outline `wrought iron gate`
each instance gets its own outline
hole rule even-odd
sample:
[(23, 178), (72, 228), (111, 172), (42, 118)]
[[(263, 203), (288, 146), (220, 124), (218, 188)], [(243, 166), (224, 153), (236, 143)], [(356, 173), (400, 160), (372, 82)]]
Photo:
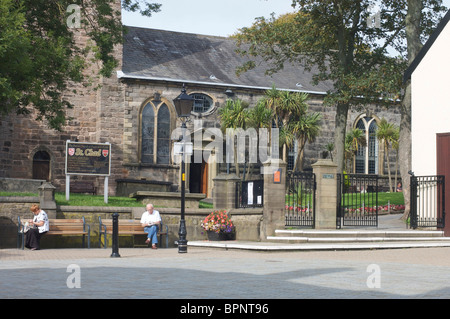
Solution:
[(438, 175), (440, 176), (411, 176), (411, 183), (410, 224), (411, 228), (426, 227), (444, 228), (445, 224), (445, 176)]
[(378, 227), (378, 175), (352, 174), (338, 174), (337, 187), (337, 214), (336, 227), (340, 228), (344, 226), (359, 226)]
[(288, 172), (286, 180), (286, 196), (285, 219), (285, 225), (289, 227), (309, 227), (314, 228), (315, 216), (315, 188), (316, 190), (315, 175), (311, 172)]

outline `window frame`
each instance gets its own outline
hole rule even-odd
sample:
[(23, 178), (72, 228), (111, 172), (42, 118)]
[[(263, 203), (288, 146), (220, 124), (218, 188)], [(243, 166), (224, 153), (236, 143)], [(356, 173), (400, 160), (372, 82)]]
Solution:
[(203, 96), (211, 100), (211, 104), (208, 110), (201, 112), (199, 112), (195, 111), (195, 105), (190, 113), (196, 116), (204, 116), (209, 115), (213, 113), (217, 107), (216, 106), (216, 100), (210, 95), (203, 92), (194, 92), (196, 91), (189, 93), (188, 95), (195, 98), (194, 96), (197, 95)]
[[(380, 146), (379, 142), (375, 135), (374, 137), (370, 134), (376, 134), (376, 131), (371, 133), (372, 124), (378, 125), (379, 121), (378, 118), (372, 115), (361, 114), (355, 121), (353, 127), (361, 129), (364, 132), (366, 141), (366, 146), (363, 146), (361, 150), (358, 150), (353, 167), (354, 173), (361, 174), (379, 174), (380, 156), (379, 148)], [(364, 172), (357, 172), (357, 161), (362, 157), (364, 158)], [(374, 172), (370, 173), (370, 165), (371, 157), (375, 158), (374, 159)], [(363, 130), (358, 124), (362, 121), (364, 128)], [(373, 147), (373, 154), (375, 155), (371, 156), (370, 147)], [(358, 160), (358, 156), (360, 157)]]
[[(138, 151), (139, 163), (145, 165), (168, 165), (172, 164), (172, 142), (169, 136), (169, 147), (168, 162), (163, 163), (160, 161), (158, 161), (158, 123), (158, 115), (160, 110), (163, 105), (166, 105), (169, 112), (169, 130), (168, 135), (171, 136), (172, 131), (176, 124), (176, 120), (175, 111), (173, 104), (168, 100), (164, 98), (150, 98), (145, 100), (141, 107), (139, 114), (139, 147)], [(144, 144), (143, 137), (143, 132), (142, 132), (144, 124), (143, 121), (143, 114), (145, 109), (149, 104), (153, 109), (153, 151), (152, 156), (153, 158), (151, 162), (143, 160), (143, 148)]]

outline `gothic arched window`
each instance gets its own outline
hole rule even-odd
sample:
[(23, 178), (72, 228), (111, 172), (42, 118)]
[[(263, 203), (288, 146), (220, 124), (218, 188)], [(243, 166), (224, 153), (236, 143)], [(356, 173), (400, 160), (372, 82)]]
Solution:
[(153, 100), (146, 103), (142, 110), (141, 117), (141, 162), (149, 164), (155, 163), (162, 164), (170, 164), (170, 154), (171, 144), (170, 140), (171, 134), (171, 113), (167, 104), (162, 101)]
[(361, 129), (364, 133), (366, 137), (366, 146), (358, 148), (355, 160), (355, 173), (370, 174), (378, 174), (378, 141), (376, 137), (376, 133), (377, 125), (375, 118), (369, 117), (361, 117), (356, 123), (355, 127)]

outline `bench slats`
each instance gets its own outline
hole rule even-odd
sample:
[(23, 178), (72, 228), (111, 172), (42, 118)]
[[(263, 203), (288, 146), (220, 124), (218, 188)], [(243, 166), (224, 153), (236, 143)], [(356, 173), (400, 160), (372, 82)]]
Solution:
[[(119, 235), (142, 235), (147, 234), (144, 232), (144, 228), (140, 222), (140, 220), (128, 219), (118, 219), (118, 231)], [(99, 233), (104, 235), (104, 242), (105, 240), (104, 248), (106, 248), (106, 235), (112, 235), (113, 231), (113, 219), (101, 219), (99, 216)], [(161, 238), (163, 235), (166, 236), (166, 245), (168, 248), (168, 227), (161, 222), (160, 228), (159, 226), (158, 234)], [(101, 234), (99, 237), (99, 248), (102, 245), (101, 240)], [(165, 227), (165, 230), (161, 229)]]
[(52, 230), (48, 232), (47, 233), (47, 234), (54, 235), (85, 235), (89, 233), (83, 231), (75, 232), (77, 231), (71, 232), (69, 233), (65, 231)]
[[(49, 219), (49, 230), (46, 235), (83, 235), (83, 246), (84, 248), (85, 236), (86, 234), (88, 237), (88, 248), (90, 248), (90, 225), (86, 224), (84, 217), (80, 219)], [(18, 249), (19, 247), (19, 240), (21, 240), (22, 249), (24, 249), (24, 240), (23, 225), (21, 224), (20, 217), (18, 217)]]

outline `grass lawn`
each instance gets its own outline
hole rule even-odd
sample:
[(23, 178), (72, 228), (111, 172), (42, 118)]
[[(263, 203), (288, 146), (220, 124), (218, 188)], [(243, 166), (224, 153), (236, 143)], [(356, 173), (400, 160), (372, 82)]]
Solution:
[[(78, 206), (97, 206), (120, 207), (141, 207), (144, 205), (142, 203), (133, 198), (126, 197), (110, 196), (108, 198), (108, 204), (104, 203), (104, 195), (94, 195), (71, 193), (69, 201), (66, 200), (65, 192), (55, 192), (55, 200), (57, 205)], [(38, 196), (38, 193), (22, 193), (0, 192), (0, 196)], [(199, 208), (213, 208), (213, 205), (205, 202), (200, 202)]]
[[(397, 193), (378, 193), (378, 206), (385, 206), (389, 204), (392, 205), (404, 205), (404, 200), (403, 193), (399, 192)], [(376, 204), (372, 204), (372, 201), (375, 201), (376, 198), (374, 194), (372, 197), (372, 193), (366, 193), (362, 194), (358, 193), (352, 193), (350, 194), (344, 194), (345, 198), (345, 203), (349, 203), (357, 201), (360, 202), (365, 202), (365, 206), (373, 206)]]
[[(108, 198), (108, 204), (104, 204), (104, 195), (98, 195), (78, 194), (74, 193), (70, 194), (70, 200), (67, 201), (63, 192), (55, 192), (55, 200), (58, 205), (77, 206), (98, 206), (121, 207), (143, 207), (142, 203), (133, 198), (110, 196)], [(393, 205), (404, 205), (403, 193), (395, 192), (397, 193), (378, 193), (378, 204), (379, 206)], [(351, 201), (350, 197), (356, 198), (358, 196), (365, 196), (362, 198), (367, 198), (366, 202), (366, 206), (371, 206), (371, 195), (365, 194), (354, 193), (352, 194), (345, 194), (345, 203)], [(0, 192), (0, 196), (39, 196), (35, 193), (22, 193)], [(200, 201), (200, 208), (208, 208), (213, 209), (213, 204)], [(292, 205), (293, 201), (292, 194), (290, 200), (286, 195), (286, 205)], [(309, 198), (304, 198), (310, 196), (309, 194), (303, 195), (303, 202), (308, 202)]]
[[(404, 200), (403, 193), (399, 192), (394, 193), (378, 193), (378, 206), (385, 206), (389, 204), (392, 205), (404, 205)], [(372, 206), (371, 202), (372, 200), (372, 193), (362, 193), (364, 194), (357, 193), (343, 194), (345, 203), (349, 203), (354, 202), (357, 200), (360, 202), (365, 202), (365, 206)], [(294, 202), (297, 203), (297, 199), (291, 195), (290, 196), (286, 195), (286, 205), (293, 205)], [(310, 202), (310, 194), (302, 194), (302, 202), (306, 203)], [(375, 201), (375, 194), (373, 198)]]

